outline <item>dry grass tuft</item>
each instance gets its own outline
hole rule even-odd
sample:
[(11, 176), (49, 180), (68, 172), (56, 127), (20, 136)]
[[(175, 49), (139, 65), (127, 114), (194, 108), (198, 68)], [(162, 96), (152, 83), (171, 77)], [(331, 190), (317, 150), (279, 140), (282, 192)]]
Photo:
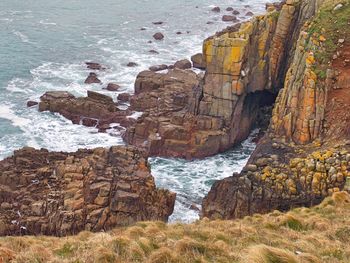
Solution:
[(118, 263), (140, 262), (153, 263), (176, 263), (213, 262), (228, 263), (232, 262), (277, 263), (346, 263), (350, 262), (350, 195), (345, 192), (339, 192), (328, 198), (318, 206), (310, 208), (298, 208), (285, 213), (277, 211), (264, 215), (256, 215), (239, 220), (212, 220), (204, 219), (191, 224), (166, 224), (162, 222), (141, 222), (127, 228), (116, 228), (106, 233), (92, 233), (85, 231), (75, 236), (59, 238), (53, 237), (34, 237), (30, 236), (20, 237), (0, 237), (0, 262), (20, 263), (24, 262), (75, 263), (105, 263), (109, 262)]
[(288, 251), (264, 245), (258, 245), (250, 248), (247, 253), (247, 257), (244, 260), (245, 262), (250, 263), (298, 263), (298, 261), (295, 255)]

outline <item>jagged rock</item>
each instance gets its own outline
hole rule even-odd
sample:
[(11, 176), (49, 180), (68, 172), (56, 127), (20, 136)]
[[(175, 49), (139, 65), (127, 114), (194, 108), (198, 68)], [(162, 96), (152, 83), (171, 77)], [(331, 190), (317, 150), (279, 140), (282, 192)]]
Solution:
[(192, 66), (191, 60), (190, 62), (188, 59), (185, 59), (177, 61), (174, 65), (175, 68), (182, 69), (190, 69)]
[(91, 72), (87, 78), (84, 83), (87, 84), (92, 84), (94, 83), (101, 84), (101, 80), (99, 80), (96, 73)]
[[(241, 174), (234, 174), (232, 177), (226, 178), (215, 183), (208, 194), (203, 200), (202, 209), (203, 217), (215, 219), (229, 219), (238, 218), (257, 213), (266, 213), (275, 210), (285, 211), (296, 206), (306, 206), (315, 205), (319, 203), (330, 194), (343, 188), (345, 184), (345, 177), (350, 171), (350, 162), (346, 162), (346, 156), (339, 154), (340, 151), (335, 152), (329, 151), (315, 152), (304, 158), (291, 159), (289, 163), (293, 163), (293, 167), (288, 164), (288, 159), (272, 164), (272, 167), (262, 167), (255, 171), (249, 168), (252, 164), (245, 168)], [(322, 172), (308, 170), (306, 163), (315, 162), (327, 163), (327, 159), (336, 158), (338, 163), (343, 163), (344, 166), (321, 168)], [(265, 147), (272, 142), (268, 142), (267, 145), (259, 144), (258, 151), (266, 151)], [(255, 162), (254, 154), (250, 162)]]
[(164, 39), (164, 35), (162, 33), (158, 32), (159, 33), (155, 33), (153, 36), (154, 39), (157, 40), (163, 40)]
[(193, 67), (196, 68), (204, 70), (206, 67), (204, 60), (203, 55), (202, 53), (198, 53), (194, 55), (191, 58), (192, 64), (193, 62)]
[(27, 101), (27, 107), (32, 107), (39, 104), (37, 103), (39, 102), (32, 101)]
[(99, 148), (92, 150), (80, 150), (74, 153), (50, 152), (46, 150), (36, 150), (32, 148), (24, 148), (15, 152), (13, 156), (0, 162), (0, 220), (1, 224), (0, 235), (55, 235), (60, 236), (76, 234), (82, 230), (95, 231), (105, 231), (117, 226), (128, 225), (141, 220), (159, 220), (166, 221), (173, 210), (176, 195), (166, 190), (157, 189), (144, 153), (132, 147), (117, 146), (109, 149)]
[(88, 97), (75, 97), (70, 93), (62, 91), (50, 91), (52, 92), (47, 92), (40, 98), (41, 100), (39, 104), (39, 111), (45, 111), (56, 112), (71, 120), (75, 124), (82, 124), (86, 126), (94, 126), (98, 127), (106, 124), (115, 123), (119, 123), (123, 126), (126, 126), (130, 123), (126, 117), (131, 113), (128, 111), (119, 110), (114, 103), (111, 97), (92, 91), (87, 92)]

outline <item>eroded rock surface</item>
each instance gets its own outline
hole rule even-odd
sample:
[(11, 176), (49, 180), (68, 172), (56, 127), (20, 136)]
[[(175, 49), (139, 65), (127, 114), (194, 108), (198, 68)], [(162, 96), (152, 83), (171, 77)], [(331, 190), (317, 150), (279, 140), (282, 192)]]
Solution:
[(111, 97), (92, 91), (87, 91), (87, 97), (76, 97), (68, 92), (60, 91), (50, 91), (52, 92), (47, 92), (40, 98), (41, 100), (39, 104), (39, 111), (45, 111), (56, 112), (71, 120), (75, 124), (79, 124), (101, 128), (107, 126), (112, 123), (119, 123), (123, 126), (128, 126), (133, 120), (126, 117), (131, 114), (129, 111), (121, 110), (116, 105)]
[(26, 234), (37, 235), (41, 234), (62, 236), (77, 233), (83, 230), (96, 231), (107, 230), (117, 226), (128, 225), (140, 220), (159, 220), (166, 221), (173, 210), (176, 195), (166, 190), (157, 189), (149, 167), (145, 153), (132, 147), (117, 146), (109, 149), (99, 148), (92, 150), (80, 150), (74, 153), (50, 152), (46, 150), (36, 150), (32, 148), (24, 148), (15, 152), (13, 156), (0, 162), (0, 235), (21, 235)]

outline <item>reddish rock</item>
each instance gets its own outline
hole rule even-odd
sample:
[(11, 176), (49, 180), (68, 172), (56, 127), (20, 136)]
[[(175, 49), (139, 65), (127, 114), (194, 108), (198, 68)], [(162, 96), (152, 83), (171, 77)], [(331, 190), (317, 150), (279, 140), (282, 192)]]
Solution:
[(27, 107), (32, 107), (39, 104), (37, 103), (39, 102), (32, 101), (27, 101)]
[(131, 95), (128, 93), (120, 93), (122, 94), (118, 94), (117, 99), (122, 102), (128, 102), (130, 98)]
[(164, 35), (162, 33), (158, 32), (159, 33), (155, 33), (153, 36), (154, 39), (157, 40), (163, 40), (164, 39)]
[(173, 211), (175, 199), (175, 194), (168, 191), (156, 188), (145, 153), (133, 147), (116, 146), (109, 149), (99, 148), (92, 150), (80, 150), (74, 153), (52, 152), (30, 148), (24, 148), (15, 152), (13, 156), (0, 162), (0, 203), (6, 205), (0, 205), (0, 236), (9, 235), (49, 235), (62, 236), (76, 234), (83, 230), (92, 231), (105, 231), (115, 227), (129, 225), (138, 221), (153, 220), (166, 221)]
[(220, 12), (221, 11), (220, 7), (216, 6), (217, 7), (212, 8), (211, 11), (216, 12)]
[(119, 85), (115, 83), (108, 83), (108, 86), (107, 84), (106, 90), (111, 91), (116, 91), (120, 89), (120, 85)]
[(96, 73), (91, 72), (87, 78), (84, 83), (87, 84), (91, 84), (95, 83), (100, 84), (102, 83), (101, 80), (99, 80)]
[(238, 21), (237, 17), (232, 15), (225, 15), (222, 17), (222, 21), (227, 22), (231, 22)]
[(182, 69), (190, 69), (192, 66), (191, 60), (190, 62), (188, 59), (185, 59), (177, 61), (174, 65), (175, 68)]
[(57, 91), (53, 91), (51, 92), (47, 92), (41, 97), (41, 101), (39, 104), (39, 111), (45, 111), (56, 112), (71, 120), (75, 124), (82, 124), (88, 126), (94, 126), (98, 127), (102, 125), (113, 123), (119, 123), (124, 122), (127, 116), (130, 115), (130, 111), (118, 109), (111, 97), (92, 91), (88, 91), (88, 97), (75, 97), (71, 94), (67, 92)]

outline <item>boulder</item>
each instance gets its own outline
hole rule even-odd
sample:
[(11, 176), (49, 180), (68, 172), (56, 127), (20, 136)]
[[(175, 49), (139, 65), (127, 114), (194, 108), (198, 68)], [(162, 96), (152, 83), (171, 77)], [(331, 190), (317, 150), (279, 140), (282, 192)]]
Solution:
[(115, 83), (108, 83), (108, 86), (107, 84), (106, 90), (111, 91), (116, 91), (120, 89), (120, 85), (119, 85)]
[(136, 67), (139, 65), (137, 63), (133, 62), (129, 62), (128, 64), (127, 62), (127, 67)]
[(0, 229), (0, 236), (9, 235), (46, 235), (63, 236), (77, 234), (81, 231), (106, 231), (115, 227), (129, 225), (139, 221), (157, 220), (166, 221), (173, 211), (176, 194), (169, 191), (156, 188), (145, 153), (133, 147), (117, 146), (109, 149), (99, 148), (91, 150), (82, 149), (72, 153), (56, 152), (50, 152), (44, 149), (38, 150), (31, 148), (25, 148), (15, 151), (14, 155), (0, 162), (0, 221), (3, 225)]
[(225, 15), (222, 17), (222, 21), (227, 22), (231, 22), (238, 21), (237, 17), (233, 15)]
[(99, 80), (96, 73), (91, 72), (87, 78), (84, 83), (87, 84), (93, 84), (95, 83), (100, 84), (102, 83), (101, 80)]
[(232, 14), (235, 15), (235, 16), (240, 14), (241, 13), (237, 10), (233, 10)]
[(233, 8), (232, 7), (228, 7), (227, 6), (226, 11), (233, 11)]
[(203, 56), (203, 54), (202, 53), (198, 53), (194, 55), (191, 58), (192, 63), (194, 68), (196, 68), (200, 69), (205, 70), (206, 66), (205, 63)]
[(155, 50), (149, 50), (149, 53), (155, 54), (159, 54), (159, 52)]
[(154, 34), (153, 37), (155, 40), (163, 40), (164, 39), (164, 35), (162, 33), (158, 32)]
[(177, 61), (174, 65), (175, 68), (182, 69), (190, 69), (192, 66), (191, 60), (190, 62), (188, 59), (185, 59)]
[(253, 12), (249, 11), (244, 15), (247, 16), (253, 16), (255, 14)]
[(220, 12), (221, 11), (220, 7), (216, 6), (217, 7), (212, 8), (211, 11), (216, 12)]
[(168, 68), (168, 66), (164, 64), (160, 64), (162, 65), (155, 65), (150, 67), (149, 70), (153, 71), (155, 72), (164, 70)]

